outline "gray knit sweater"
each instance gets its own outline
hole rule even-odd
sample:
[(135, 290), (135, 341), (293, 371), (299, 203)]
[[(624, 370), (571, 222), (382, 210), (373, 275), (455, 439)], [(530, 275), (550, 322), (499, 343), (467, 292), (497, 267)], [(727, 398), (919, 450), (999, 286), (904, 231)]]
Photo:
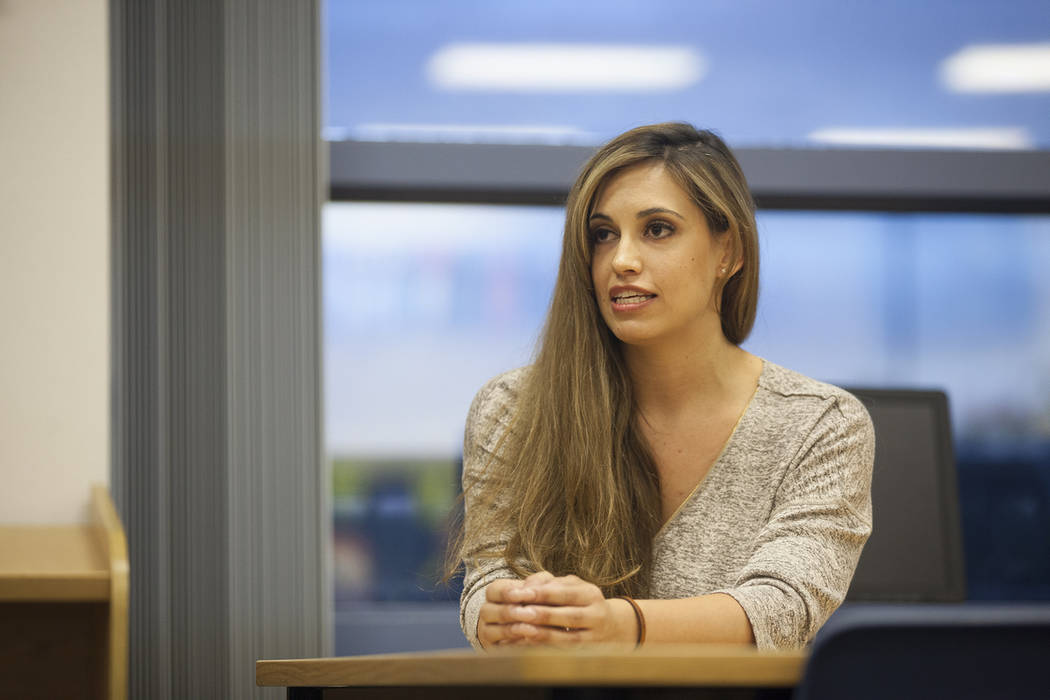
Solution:
[[(756, 392), (710, 472), (655, 536), (651, 598), (686, 598), (719, 591), (733, 596), (748, 615), (759, 649), (794, 649), (807, 644), (845, 596), (863, 546), (872, 529), (870, 490), (875, 434), (864, 406), (849, 393), (765, 361)], [(497, 376), (479, 391), (467, 416), (464, 450), (464, 477), (476, 476), (509, 422), (526, 367)], [(461, 621), (465, 635), (477, 649), (476, 626), (486, 587), (493, 579), (514, 577), (503, 561), (467, 562), (461, 606)], [(466, 501), (468, 512), (473, 498), (468, 491)]]

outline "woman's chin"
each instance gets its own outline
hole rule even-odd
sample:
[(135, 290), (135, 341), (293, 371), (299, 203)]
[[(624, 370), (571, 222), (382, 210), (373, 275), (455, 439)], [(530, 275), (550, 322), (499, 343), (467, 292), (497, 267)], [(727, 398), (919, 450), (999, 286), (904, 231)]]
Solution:
[(651, 329), (631, 328), (618, 327), (613, 329), (613, 333), (622, 344), (626, 345), (643, 347), (651, 345), (658, 342), (659, 334), (653, 333)]

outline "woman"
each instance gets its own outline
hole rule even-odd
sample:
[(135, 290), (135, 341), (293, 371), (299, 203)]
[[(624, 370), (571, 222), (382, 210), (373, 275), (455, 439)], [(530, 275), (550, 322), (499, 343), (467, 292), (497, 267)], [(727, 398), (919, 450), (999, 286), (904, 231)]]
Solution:
[(612, 140), (590, 159), (569, 194), (560, 269), (534, 365), (498, 376), (479, 391), (468, 415), (464, 451), (465, 527), (456, 555), (466, 566), (460, 614), (465, 634), (476, 647), (594, 643), (707, 642), (753, 643), (762, 649), (799, 647), (807, 643), (844, 597), (871, 524), (870, 485), (875, 438), (864, 407), (848, 393), (764, 361), (740, 348), (754, 321), (758, 282), (758, 249), (753, 203), (737, 161), (719, 137), (683, 123), (639, 127)]

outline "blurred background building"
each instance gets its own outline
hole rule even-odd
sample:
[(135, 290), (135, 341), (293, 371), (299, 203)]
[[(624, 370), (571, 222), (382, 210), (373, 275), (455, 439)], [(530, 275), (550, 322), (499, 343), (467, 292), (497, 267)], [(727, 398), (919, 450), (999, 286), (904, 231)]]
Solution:
[(849, 386), (940, 388), (950, 396), (956, 440), (969, 598), (977, 600), (1050, 599), (1050, 200), (1050, 183), (1025, 180), (1025, 165), (1050, 147), (1050, 7), (1040, 0), (846, 3), (829, 0), (691, 2), (679, 0), (496, 3), (465, 0), (370, 3), (330, 0), (324, 9), (325, 138), (331, 143), (332, 195), (323, 212), (325, 435), (332, 473), (336, 652), (342, 654), (460, 645), (455, 588), (438, 584), (449, 512), (455, 508), (464, 417), (474, 392), (493, 375), (528, 362), (547, 307), (558, 259), (563, 211), (558, 202), (590, 148), (635, 125), (678, 119), (718, 131), (739, 154), (758, 197), (762, 261), (760, 310), (747, 350), (811, 376)]

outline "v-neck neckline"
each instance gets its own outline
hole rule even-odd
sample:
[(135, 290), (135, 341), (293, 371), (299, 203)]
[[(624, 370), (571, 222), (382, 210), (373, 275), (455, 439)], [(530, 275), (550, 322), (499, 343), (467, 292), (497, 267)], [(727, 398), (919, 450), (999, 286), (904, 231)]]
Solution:
[(762, 367), (754, 390), (752, 394), (723, 445), (718, 455), (705, 474), (660, 527), (654, 536), (654, 540), (663, 535), (667, 529), (676, 519), (685, 506), (696, 498), (710, 480), (720, 465), (729, 447), (734, 441), (741, 426), (744, 422), (745, 417), (750, 413), (759, 390), (762, 386), (770, 364), (763, 358), (759, 358), (762, 362)]

